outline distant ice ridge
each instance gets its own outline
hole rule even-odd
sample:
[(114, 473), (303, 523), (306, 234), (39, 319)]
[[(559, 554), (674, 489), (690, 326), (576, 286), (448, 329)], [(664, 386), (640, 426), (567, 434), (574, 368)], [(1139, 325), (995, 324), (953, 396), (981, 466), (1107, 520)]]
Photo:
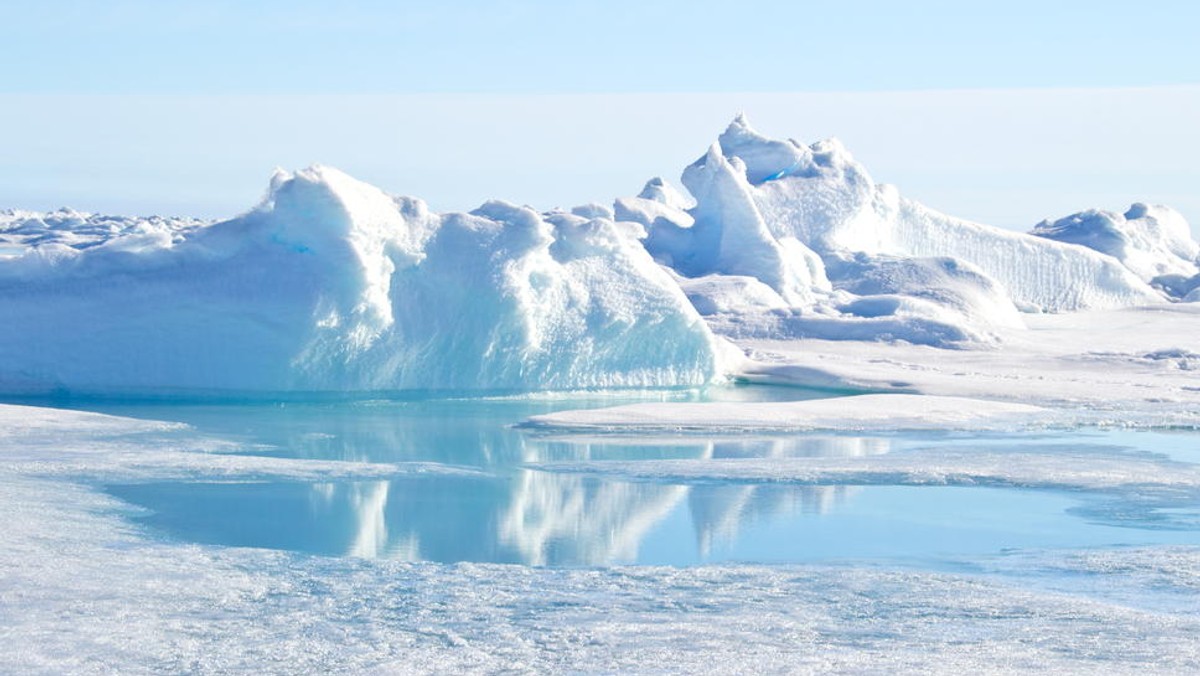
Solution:
[(26, 247), (56, 244), (81, 249), (99, 245), (119, 236), (130, 242), (138, 240), (178, 242), (190, 231), (207, 224), (205, 220), (182, 217), (126, 217), (84, 213), (65, 208), (53, 212), (43, 213), (10, 209), (0, 210), (0, 257), (17, 254)]
[[(1050, 312), (1124, 307), (1162, 302), (1165, 296), (1150, 285), (1166, 288), (1162, 274), (1185, 274), (1195, 269), (1195, 245), (1182, 218), (1167, 208), (1136, 208), (1127, 216), (1153, 235), (1134, 240), (1127, 255), (1070, 238), (1026, 235), (946, 216), (900, 196), (893, 186), (876, 184), (840, 143), (833, 139), (806, 146), (791, 140), (772, 140), (754, 131), (744, 116), (738, 116), (703, 156), (684, 171), (683, 182), (696, 201), (693, 205), (658, 178), (650, 182), (638, 197), (616, 200), (616, 216), (648, 227), (647, 250), (681, 276), (680, 284), (717, 331), (737, 337), (790, 337), (899, 340), (944, 347), (993, 340), (993, 328), (1022, 326), (1019, 311)], [(1182, 279), (1170, 278), (1180, 289), (1191, 290)]]
[[(207, 226), (131, 223), (96, 238), (44, 238), (56, 228), (43, 216), (42, 240), (0, 259), (0, 388), (9, 391), (81, 391), (205, 389), (241, 391), (455, 389), (553, 389), (700, 385), (719, 374), (719, 344), (668, 273), (654, 263), (640, 243), (641, 227), (604, 218), (563, 213), (544, 214), (494, 201), (469, 214), (435, 214), (417, 199), (391, 197), (334, 169), (317, 166), (297, 173), (276, 173), (264, 203), (244, 216)], [(40, 229), (24, 216), (28, 231)]]
[[(1082, 245), (1114, 257), (1140, 278), (1173, 297), (1183, 298), (1200, 286), (1200, 245), (1192, 238), (1188, 224), (1178, 212), (1166, 206), (1136, 203), (1124, 214), (1095, 210), (1077, 213), (1052, 222), (1047, 220), (1037, 225), (1031, 233), (1045, 238)], [(1199, 295), (1187, 300), (1200, 300)]]

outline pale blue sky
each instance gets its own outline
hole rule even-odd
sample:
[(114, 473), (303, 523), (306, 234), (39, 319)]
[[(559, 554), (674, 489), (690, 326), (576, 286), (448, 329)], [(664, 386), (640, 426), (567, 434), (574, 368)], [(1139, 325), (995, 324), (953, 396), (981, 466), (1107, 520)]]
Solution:
[(546, 208), (633, 194), (651, 174), (674, 179), (740, 109), (768, 133), (809, 141), (838, 135), (878, 178), (946, 212), (1015, 228), (1091, 206), (1120, 210), (1135, 199), (1173, 204), (1195, 224), (1200, 218), (1195, 159), (1200, 153), (1200, 55), (1197, 4), (1186, 2), (654, 2), (204, 2), (43, 2), (0, 2), (0, 205), (44, 209), (66, 204), (84, 210), (228, 215), (249, 207), (259, 197), (272, 168), (327, 162), (395, 193), (420, 195), (438, 209), (467, 209), (492, 196)]
[(205, 2), (164, 2), (160, 0), (42, 0), (0, 3), (0, 24), (6, 28), (0, 59), (9, 69), (0, 85), (7, 92), (179, 93), (648, 92), (792, 91), (1002, 87), (1078, 87), (1197, 83), (1199, 3), (1185, 1), (1035, 0), (788, 1), (628, 0), (330, 2), (307, 0), (209, 0)]

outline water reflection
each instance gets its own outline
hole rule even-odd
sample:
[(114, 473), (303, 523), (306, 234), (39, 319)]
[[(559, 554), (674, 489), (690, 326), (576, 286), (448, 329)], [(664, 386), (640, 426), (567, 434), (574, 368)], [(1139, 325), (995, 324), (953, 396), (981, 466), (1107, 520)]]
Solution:
[[(676, 485), (537, 471), (529, 466), (560, 461), (844, 457), (906, 451), (915, 440), (900, 434), (877, 438), (811, 434), (723, 438), (553, 438), (525, 435), (511, 425), (531, 415), (562, 408), (623, 403), (609, 398), (592, 401), (481, 400), (374, 402), (264, 406), (111, 407), (105, 412), (188, 422), (201, 433), (240, 442), (245, 453), (285, 457), (380, 462), (418, 461), (472, 467), (477, 474), (423, 474), (386, 481), (141, 484), (109, 487), (116, 496), (150, 509), (143, 520), (157, 531), (186, 541), (302, 551), (327, 555), (409, 560), (500, 562), (555, 566), (600, 565), (626, 562), (683, 565), (727, 560), (790, 561), (859, 556), (920, 556), (930, 551), (997, 551), (1018, 546), (1125, 543), (1190, 535), (1145, 528), (1153, 516), (1162, 521), (1164, 504), (1129, 513), (1129, 500), (1120, 500), (1118, 520), (1104, 504), (1079, 504), (1078, 498), (996, 489), (719, 484)], [(1190, 513), (1171, 515), (1172, 522), (1195, 527)]]
[[(182, 538), (219, 544), (280, 548), (332, 555), (408, 560), (504, 562), (543, 566), (576, 566), (648, 561), (642, 550), (648, 539), (689, 537), (690, 542), (678, 541), (672, 562), (708, 559), (715, 547), (736, 554), (738, 535), (743, 526), (825, 514), (852, 497), (857, 489), (847, 487), (682, 485), (624, 482), (526, 469), (522, 464), (560, 460), (595, 460), (641, 458), (724, 458), (845, 456), (883, 453), (889, 450), (888, 439), (806, 436), (789, 438), (667, 439), (630, 441), (590, 440), (541, 440), (502, 430), (487, 434), (459, 429), (470, 444), (443, 446), (447, 454), (461, 460), (468, 457), (455, 449), (472, 447), (474, 463), (494, 470), (485, 476), (425, 476), (368, 482), (130, 485), (110, 489), (120, 497), (155, 510), (146, 520)], [(299, 439), (324, 446), (345, 438), (334, 432), (320, 438), (301, 431)], [(352, 448), (341, 444), (333, 454), (344, 456), (361, 448), (363, 427), (358, 427)], [(302, 444), (294, 452), (307, 455), (313, 449)], [(378, 451), (366, 456), (378, 462)]]

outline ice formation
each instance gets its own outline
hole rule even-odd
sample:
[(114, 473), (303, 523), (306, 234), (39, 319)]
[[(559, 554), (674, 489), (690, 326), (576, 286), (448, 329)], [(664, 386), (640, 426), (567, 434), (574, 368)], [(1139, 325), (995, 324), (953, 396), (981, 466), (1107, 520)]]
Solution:
[[(162, 220), (137, 222), (92, 240), (52, 239), (0, 259), (0, 386), (6, 391), (322, 390), (481, 389), (560, 389), (594, 387), (699, 385), (718, 373), (718, 344), (671, 276), (653, 262), (639, 242), (640, 227), (606, 218), (562, 213), (545, 214), (495, 201), (469, 214), (435, 215), (418, 199), (394, 198), (331, 168), (315, 167), (293, 174), (277, 173), (264, 204), (242, 217), (206, 226)], [(23, 237), (49, 237), (54, 227), (30, 227), (26, 217)], [(22, 230), (5, 230), (11, 242)]]
[(1192, 238), (1188, 224), (1178, 212), (1166, 206), (1135, 203), (1123, 214), (1094, 210), (1074, 214), (1055, 221), (1044, 221), (1035, 227), (1032, 234), (1050, 239), (1082, 245), (1114, 257), (1140, 278), (1176, 298), (1185, 297), (1200, 285), (1200, 245)]
[[(647, 250), (682, 276), (681, 284), (697, 308), (719, 332), (738, 337), (797, 337), (837, 339), (890, 339), (945, 347), (994, 339), (993, 328), (1020, 326), (1018, 310), (1051, 312), (1144, 305), (1164, 300), (1138, 268), (1124, 265), (1107, 252), (948, 217), (903, 197), (892, 186), (876, 184), (837, 140), (806, 145), (761, 136), (740, 115), (699, 160), (684, 170), (683, 183), (696, 200), (692, 206), (657, 178), (639, 196), (616, 201), (617, 216), (641, 223), (648, 228)], [(1129, 216), (1168, 233), (1147, 246), (1144, 258), (1153, 261), (1195, 250), (1184, 222), (1172, 211)], [(1159, 274), (1195, 269), (1167, 265)]]
[(1087, 211), (1020, 234), (947, 216), (900, 196), (894, 187), (877, 184), (836, 139), (808, 145), (761, 136), (740, 115), (681, 177), (688, 197), (660, 179), (650, 180), (638, 196), (546, 213), (493, 200), (470, 213), (434, 214), (418, 199), (393, 197), (327, 167), (275, 175), (265, 202), (243, 216), (214, 224), (188, 219), (102, 217), (65, 210), (48, 214), (0, 212), (0, 369), (0, 390), (8, 392), (214, 390), (250, 391), (521, 390), (701, 385), (739, 368), (723, 338), (869, 341), (968, 348), (1001, 341), (1006, 331), (1023, 328), (1029, 313), (1111, 309), (1200, 299), (1200, 249), (1179, 213), (1138, 204), (1123, 215)]

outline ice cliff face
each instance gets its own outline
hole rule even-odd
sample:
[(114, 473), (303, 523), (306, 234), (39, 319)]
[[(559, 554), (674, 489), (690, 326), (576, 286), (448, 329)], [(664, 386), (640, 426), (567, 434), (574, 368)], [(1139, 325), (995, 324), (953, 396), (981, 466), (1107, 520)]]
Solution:
[(716, 340), (669, 274), (654, 263), (639, 241), (639, 226), (565, 213), (544, 215), (496, 201), (470, 214), (435, 215), (418, 200), (391, 197), (334, 169), (316, 167), (293, 174), (277, 173), (264, 204), (242, 217), (202, 227), (162, 227), (148, 235), (136, 226), (85, 246), (52, 242), (0, 258), (0, 389), (7, 391), (295, 390), (518, 389), (697, 385), (711, 380), (719, 371)]

